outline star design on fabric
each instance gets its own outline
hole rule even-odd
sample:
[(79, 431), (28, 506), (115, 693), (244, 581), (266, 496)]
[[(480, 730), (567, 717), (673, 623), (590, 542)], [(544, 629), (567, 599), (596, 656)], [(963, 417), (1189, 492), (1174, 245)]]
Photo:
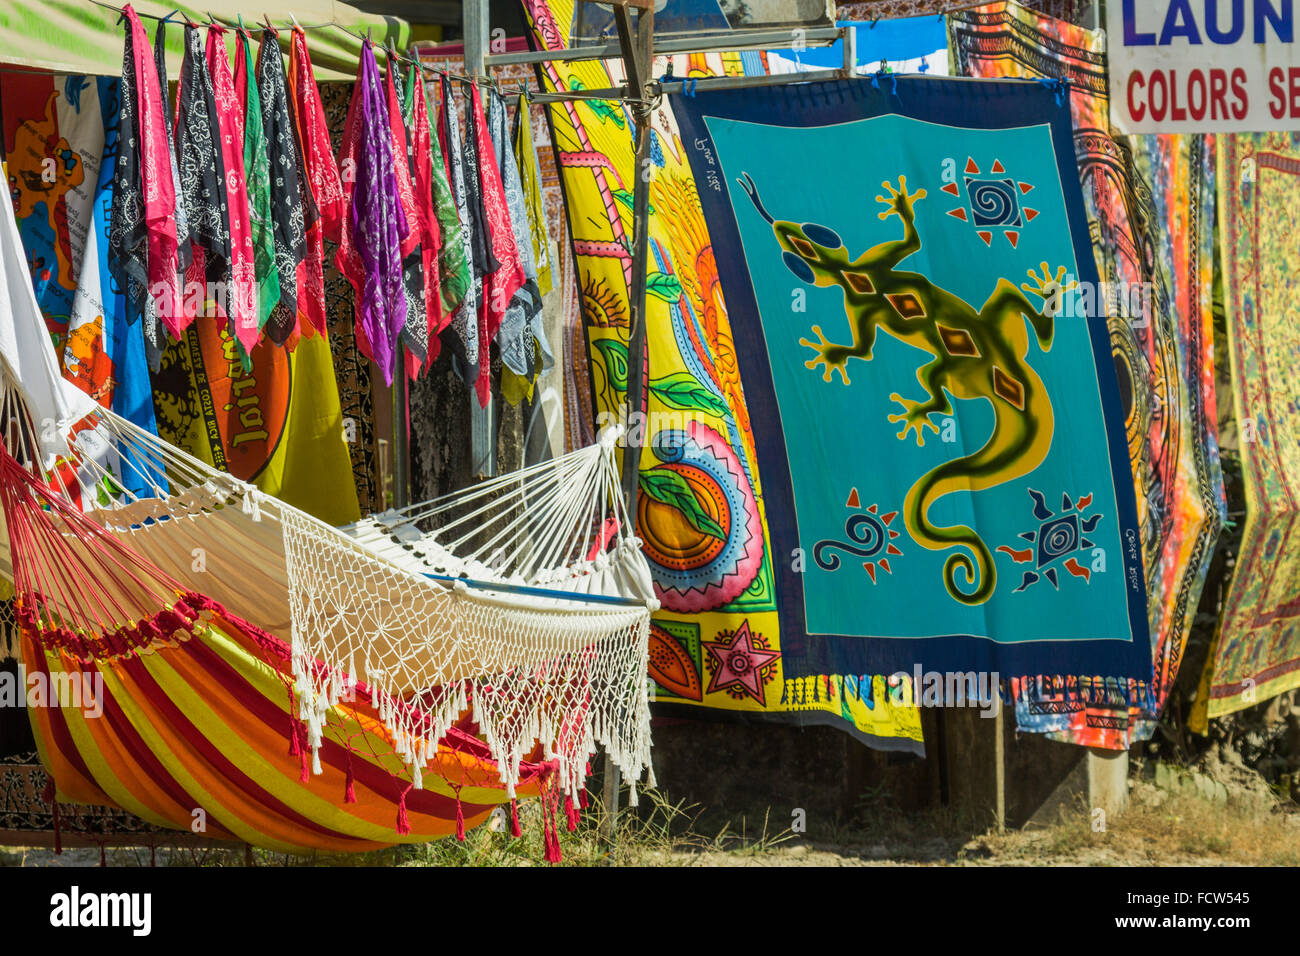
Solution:
[(725, 632), (719, 632), (718, 640), (701, 642), (707, 653), (713, 672), (707, 692), (727, 691), (738, 697), (750, 696), (761, 705), (765, 705), (765, 691), (762, 671), (780, 657), (780, 652), (767, 649), (765, 639), (751, 632), (747, 618), (727, 641)]

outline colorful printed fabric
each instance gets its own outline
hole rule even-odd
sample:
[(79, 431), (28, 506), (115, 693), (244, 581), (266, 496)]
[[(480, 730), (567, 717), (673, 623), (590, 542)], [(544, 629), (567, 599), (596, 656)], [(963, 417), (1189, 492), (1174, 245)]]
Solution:
[(190, 265), (190, 237), (187, 214), (181, 188), (176, 148), (173, 118), (167, 102), (170, 88), (166, 63), (167, 21), (159, 21), (155, 30), (153, 53), (161, 97), (164, 102), (163, 117), (168, 148), (175, 201), (175, 225), (178, 247), (178, 273), (183, 275)]
[[(448, 166), (450, 186), (454, 193), (467, 281), (459, 307), (454, 310), (449, 326), (451, 334), (450, 343), (458, 360), (458, 371), (468, 386), (473, 387), (478, 377), (480, 346), (478, 314), (482, 275), (481, 271), (481, 232), (471, 211), (471, 201), (477, 198), (470, 193), (472, 181), (465, 169), (465, 150), (459, 129), (458, 117), (449, 82), (441, 80), (441, 102), (439, 136)], [(482, 346), (485, 350), (489, 343), (483, 342)]]
[[(456, 198), (451, 191), (449, 162), (442, 146), (438, 129), (431, 118), (430, 146), (432, 184), (435, 210), (441, 243), (438, 260), (439, 289), (442, 316), (438, 328), (439, 333), (450, 324), (452, 314), (464, 298), (469, 279), (466, 251)], [(436, 91), (425, 85), (423, 89), (426, 114), (432, 118), (437, 116), (439, 98)]]
[[(517, 292), (524, 286), (526, 279), (500, 167), (497, 160), (497, 148), (493, 141), (477, 85), (472, 83), (467, 111), (468, 135), (473, 141), (477, 160), (485, 228), (492, 258), (497, 264), (484, 282), (480, 327), (481, 342), (487, 343), (496, 339)], [(491, 383), (489, 353), (481, 348), (479, 373), (476, 390), (481, 407), (486, 407), (490, 398)]]
[(429, 364), (441, 349), (438, 335), (445, 323), (440, 290), (439, 257), (442, 238), (435, 201), (434, 157), (433, 144), (437, 141), (433, 135), (421, 70), (413, 65), (408, 71), (405, 79), (404, 120), (410, 130), (409, 147), (413, 188), (419, 213), (421, 270), (423, 281), (421, 298), (427, 321), (425, 365)]
[[(837, 26), (852, 28), (855, 38), (856, 72), (866, 75), (879, 72), (948, 75), (948, 54), (947, 33), (943, 15), (920, 16), (895, 19), (877, 19), (878, 15), (865, 17), (869, 22), (853, 22), (839, 9)], [(770, 50), (766, 55), (769, 71), (774, 74), (843, 68), (843, 42), (837, 40), (828, 46), (809, 47), (802, 50)]]
[(489, 92), (487, 120), (496, 159), (496, 166), (501, 178), (514, 244), (524, 281), (512, 296), (506, 309), (497, 338), (504, 374), (509, 373), (530, 380), (536, 375), (539, 345), (544, 366), (550, 368), (555, 361), (547, 345), (542, 320), (542, 301), (532, 254), (532, 240), (519, 169), (509, 138), (509, 122), (505, 100), (498, 91)]
[(1300, 258), (1294, 238), (1294, 224), (1300, 216), (1300, 133), (1279, 132), (1219, 137), (1218, 208), (1224, 297), (1247, 510), (1244, 532), (1220, 629), (1191, 726), (1204, 734), (1206, 718), (1228, 714), (1300, 686), (1300, 547), (1296, 540), (1300, 465), (1300, 416), (1295, 403), (1295, 357), (1300, 346), (1294, 307), (1295, 276), (1300, 273)]
[(295, 128), (305, 187), (307, 255), (300, 269), (299, 294), (299, 312), (311, 327), (323, 333), (326, 329), (326, 314), (324, 300), (324, 239), (338, 240), (346, 212), (342, 182), (331, 145), (325, 115), (307, 47), (305, 32), (296, 26), (293, 32), (290, 70), (288, 77)]
[(406, 348), (402, 358), (406, 373), (414, 379), (423, 368), (429, 355), (429, 321), (425, 301), (424, 255), (421, 242), (425, 235), (427, 203), (416, 202), (411, 137), (407, 133), (406, 110), (395, 81), (396, 61), (390, 52), (384, 83), (399, 199), (410, 230), (401, 245), (402, 263), (402, 283), (407, 305), (405, 323), (399, 336)]
[(362, 56), (340, 156), (340, 165), (356, 172), (343, 180), (347, 211), (335, 260), (339, 270), (352, 282), (356, 295), (356, 325), (360, 350), (375, 362), (388, 385), (392, 383), (396, 369), (397, 343), (406, 321), (407, 309), (402, 270), (402, 248), (411, 230), (400, 196), (388, 106), (372, 48), (368, 45)]
[[(971, 673), (1006, 677), (1017, 700), (1048, 689), (1061, 706), (1150, 698), (1151, 662), (1137, 530), (1117, 381), (1105, 324), (1078, 289), (1097, 280), (1076, 173), (1069, 114), (1049, 88), (1030, 83), (985, 84), (902, 77), (894, 92), (856, 81), (672, 97), (716, 251), (721, 285), (733, 317), (740, 371), (753, 422), (774, 553), (792, 556), (776, 568), (786, 678), (838, 683), (868, 706), (890, 706), (875, 693), (878, 676), (920, 675), (911, 693), (919, 704), (973, 702), (976, 687), (933, 693), (933, 674)], [(714, 683), (752, 691), (758, 683), (751, 666), (772, 656), (740, 633), (727, 646), (712, 645)], [(882, 183), (881, 190), (845, 191), (841, 181), (807, 172), (806, 156), (854, 156), (860, 183)], [(660, 435), (649, 451), (667, 469), (703, 446), (696, 422), (674, 435)], [(984, 701), (997, 692), (985, 676)]]
[(265, 329), (273, 308), (280, 300), (279, 275), (276, 269), (274, 230), (271, 206), (271, 180), (268, 147), (263, 125), (263, 112), (257, 82), (250, 35), (242, 28), (237, 31), (234, 78), (236, 96), (242, 106), (244, 122), (243, 157), (250, 216), (251, 237), (254, 253), (254, 268), (257, 287), (256, 310), (259, 331)]
[[(113, 184), (117, 169), (121, 108), (119, 78), (9, 73), (0, 84), (0, 109), (11, 195), (34, 292), (64, 375), (101, 404), (152, 433), (156, 432), (140, 315), (128, 322), (125, 295), (109, 266)], [(134, 458), (131, 466), (120, 469), (120, 481), (132, 492), (147, 495), (161, 477), (155, 468)], [(54, 182), (45, 175), (53, 168)]]
[[(671, 461), (643, 451), (637, 525), (662, 607), (654, 616), (650, 640), (650, 673), (657, 684), (655, 712), (783, 719), (798, 724), (826, 723), (844, 729), (872, 747), (922, 752), (920, 717), (916, 708), (873, 706), (887, 695), (883, 676), (872, 682), (872, 695), (846, 694), (844, 680), (807, 678), (786, 667), (774, 565), (791, 559), (769, 548), (767, 519), (750, 412), (740, 377), (727, 298), (720, 287), (713, 243), (670, 102), (655, 110), (651, 144), (650, 247), (647, 306), (648, 383), (645, 421), (629, 420), (626, 401), (634, 159), (630, 114), (617, 103), (572, 102), (550, 107), (582, 306), (597, 427), (624, 420), (644, 447), (681, 445)], [(542, 66), (546, 88), (565, 91), (614, 87), (622, 81), (621, 63), (553, 61)], [(528, 0), (534, 43), (550, 51), (564, 48), (575, 9), (573, 0)], [(746, 65), (738, 53), (672, 57), (674, 76), (742, 75)], [(752, 670), (741, 683), (723, 662), (751, 653)], [(667, 60), (655, 63), (656, 76), (666, 71)], [(682, 435), (688, 422), (694, 437)]]
[(252, 221), (244, 160), (244, 112), (236, 94), (224, 39), (224, 28), (211, 24), (207, 29), (206, 58), (212, 82), (220, 149), (225, 171), (225, 187), (229, 218), (231, 257), (228, 264), (225, 314), (242, 348), (248, 353), (257, 342), (260, 332), (257, 308), (257, 285)]
[(328, 340), (322, 334), (304, 338), (292, 352), (263, 338), (249, 354), (247, 367), (242, 362), (238, 344), (224, 323), (200, 321), (166, 351), (159, 373), (154, 376), (154, 398), (160, 435), (171, 444), (333, 525), (346, 524), (360, 516)]
[(300, 174), (301, 162), (289, 109), (283, 57), (275, 35), (263, 33), (256, 69), (258, 91), (262, 112), (262, 125), (268, 153), (270, 214), (272, 226), (273, 250), (279, 296), (266, 327), (266, 332), (276, 344), (284, 342), (298, 331), (298, 274), (307, 254), (304, 206)]
[(519, 93), (514, 120), (512, 138), (516, 164), (520, 174), (532, 254), (540, 293), (545, 296), (554, 285), (549, 250), (549, 238), (541, 185), (541, 173), (532, 134), (531, 103), (526, 93)]
[(1103, 36), (1008, 3), (997, 3), (951, 16), (953, 44), (959, 73), (987, 77), (1034, 77), (1068, 81), (1076, 152), (1097, 265), (1105, 285), (1096, 295), (1106, 305), (1115, 362), (1120, 374), (1130, 457), (1136, 488), (1155, 667), (1154, 707), (1125, 713), (1111, 709), (1064, 713), (1054, 701), (1024, 703), (1018, 713), (1019, 727), (1077, 743), (1117, 748), (1150, 737), (1175, 679), (1218, 534), (1226, 517), (1226, 502), (1218, 454), (1210, 303), (1213, 261), (1213, 137), (1111, 137), (1109, 131)]

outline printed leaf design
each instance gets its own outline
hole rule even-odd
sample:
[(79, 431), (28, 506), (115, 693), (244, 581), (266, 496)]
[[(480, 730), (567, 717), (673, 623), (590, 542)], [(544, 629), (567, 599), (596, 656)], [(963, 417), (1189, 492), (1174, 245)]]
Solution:
[[(634, 212), (634, 196), (633, 192), (623, 189), (618, 189), (613, 191), (612, 195), (630, 211)], [(648, 214), (655, 215), (655, 209), (653, 203), (647, 203)]]
[(694, 528), (702, 533), (719, 538), (725, 538), (726, 534), (723, 528), (704, 510), (694, 492), (685, 478), (677, 472), (668, 468), (657, 468), (640, 472), (639, 483), (641, 491), (653, 499), (679, 511)]
[(660, 272), (656, 272), (649, 275), (647, 279), (647, 292), (666, 302), (673, 303), (678, 302), (684, 292), (681, 282), (676, 276)]
[(628, 386), (628, 349), (626, 345), (614, 339), (605, 338), (596, 340), (594, 344), (602, 356), (611, 388), (616, 391), (626, 391)]
[(700, 410), (722, 418), (728, 417), (729, 410), (726, 404), (716, 395), (687, 372), (676, 372), (650, 383), (651, 393), (669, 408), (679, 410)]

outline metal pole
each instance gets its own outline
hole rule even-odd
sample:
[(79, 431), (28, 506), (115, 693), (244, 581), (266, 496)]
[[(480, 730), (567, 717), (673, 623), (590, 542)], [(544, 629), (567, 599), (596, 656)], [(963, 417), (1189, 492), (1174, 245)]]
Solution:
[[(471, 466), (478, 477), (493, 477), (496, 473), (495, 409), (493, 396), (489, 394), (487, 407), (481, 406), (474, 391), (470, 390), (468, 398), (471, 452)], [(486, 75), (485, 58), (489, 45), (489, 0), (462, 0), (465, 74), (473, 79)], [(480, 343), (480, 349), (489, 348), (488, 343)]]

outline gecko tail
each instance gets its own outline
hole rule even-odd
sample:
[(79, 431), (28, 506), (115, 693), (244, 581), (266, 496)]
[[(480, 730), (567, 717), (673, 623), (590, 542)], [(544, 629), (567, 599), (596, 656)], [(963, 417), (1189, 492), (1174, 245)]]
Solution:
[(941, 497), (959, 486), (962, 481), (947, 473), (953, 463), (949, 462), (939, 466), (918, 481), (905, 498), (904, 509), (908, 531), (918, 544), (930, 550), (940, 551), (960, 548), (945, 559), (943, 574), (945, 588), (953, 599), (970, 606), (985, 603), (992, 595), (996, 586), (996, 567), (992, 554), (980, 536), (972, 529), (963, 525), (937, 527), (928, 518), (929, 507)]
[(759, 196), (757, 188), (750, 175), (746, 172), (743, 172), (737, 181), (746, 192), (758, 211), (769, 224), (774, 224), (774, 219), (765, 208)]

